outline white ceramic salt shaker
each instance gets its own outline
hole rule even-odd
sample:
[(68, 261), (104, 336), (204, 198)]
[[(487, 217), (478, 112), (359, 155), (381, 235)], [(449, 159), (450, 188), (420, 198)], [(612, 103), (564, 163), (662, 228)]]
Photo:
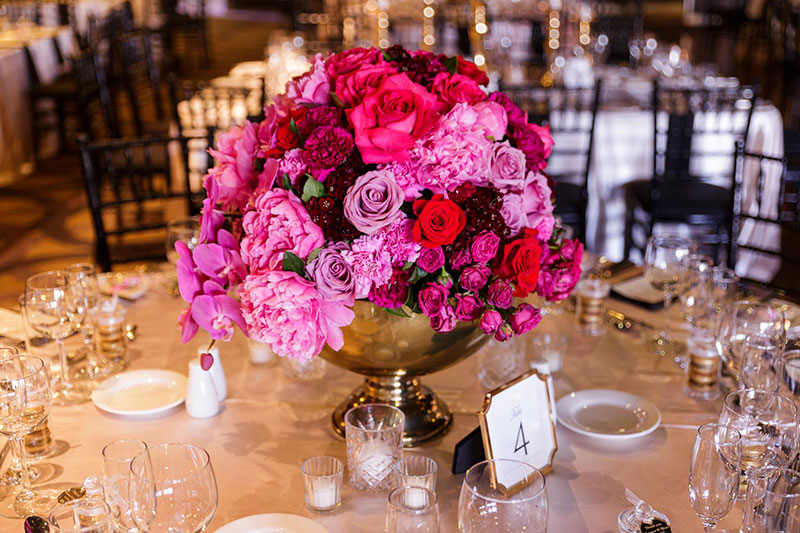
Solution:
[(187, 386), (185, 401), (186, 412), (193, 418), (206, 418), (214, 416), (219, 412), (219, 401), (217, 392), (210, 372), (203, 370), (199, 360), (192, 360), (189, 364), (189, 376)]
[(210, 373), (216, 389), (218, 399), (221, 403), (227, 396), (227, 383), (218, 348), (215, 346), (207, 350), (198, 349), (198, 355), (209, 352), (213, 357), (213, 362), (208, 371)]

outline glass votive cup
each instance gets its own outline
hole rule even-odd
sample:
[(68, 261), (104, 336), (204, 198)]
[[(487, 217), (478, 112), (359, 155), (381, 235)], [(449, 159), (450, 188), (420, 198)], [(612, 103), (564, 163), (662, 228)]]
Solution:
[(434, 460), (428, 457), (420, 455), (410, 455), (397, 462), (394, 469), (395, 483), (395, 488), (406, 487), (423, 487), (435, 493), (435, 489), (438, 466)]
[(560, 372), (563, 366), (563, 362), (568, 342), (568, 338), (564, 335), (548, 333), (539, 333), (532, 336), (532, 341), (533, 355), (529, 363), (532, 368), (535, 362), (544, 361), (548, 363), (549, 371), (552, 375)]
[(302, 463), (301, 468), (302, 473), (306, 507), (313, 512), (324, 513), (332, 510), (341, 504), (341, 492), (344, 467), (342, 461), (334, 457), (326, 456), (316, 456), (308, 459)]
[(403, 412), (393, 406), (382, 404), (367, 404), (350, 409), (345, 415), (345, 428), (347, 451), (348, 480), (357, 489), (374, 492), (384, 492), (392, 489), (394, 465), (403, 458), (403, 430), (405, 419)]
[(102, 299), (93, 314), (92, 318), (96, 326), (95, 334), (97, 346), (98, 364), (103, 365), (108, 364), (113, 372), (122, 371), (127, 365), (127, 344), (128, 338), (125, 324), (126, 320), (126, 309), (113, 299)]
[(579, 327), (582, 333), (594, 336), (602, 334), (605, 328), (605, 304), (610, 292), (610, 284), (604, 280), (598, 279), (586, 279), (581, 281), (577, 284), (575, 293), (577, 305), (577, 316)]
[(720, 356), (716, 346), (716, 337), (711, 330), (700, 327), (694, 327), (691, 331), (687, 340), (687, 349), (689, 356), (689, 363), (687, 367), (687, 384), (685, 390), (689, 397), (706, 400), (713, 400), (720, 396), (719, 382), (721, 373)]
[(394, 489), (389, 495), (386, 510), (385, 533), (438, 533), (440, 529), (438, 502), (436, 494), (424, 487), (412, 486), (407, 486)]

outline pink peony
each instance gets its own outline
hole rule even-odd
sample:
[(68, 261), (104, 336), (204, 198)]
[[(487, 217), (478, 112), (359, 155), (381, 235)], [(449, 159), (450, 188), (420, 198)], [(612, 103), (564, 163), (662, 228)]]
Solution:
[(547, 179), (543, 174), (535, 172), (529, 172), (525, 180), (524, 190), (522, 194), (522, 207), (525, 213), (526, 221), (525, 226), (531, 228), (537, 229), (539, 238), (544, 241), (548, 241), (552, 234), (555, 222), (553, 214), (554, 209), (551, 199), (552, 193), (548, 185)]
[(325, 70), (329, 78), (333, 81), (338, 81), (338, 78), (362, 69), (369, 65), (373, 65), (382, 61), (381, 52), (376, 48), (354, 48), (329, 56), (325, 61)]
[(313, 249), (322, 246), (324, 242), (323, 232), (311, 219), (300, 200), (290, 191), (282, 189), (271, 189), (256, 198), (254, 210), (248, 212), (244, 215), (242, 223), (244, 234), (241, 244), (242, 258), (248, 266), (251, 273), (258, 273), (281, 268), (284, 251), (290, 251), (305, 260)]
[(355, 281), (355, 298), (366, 298), (374, 285), (379, 287), (388, 282), (392, 274), (391, 256), (383, 247), (383, 239), (381, 235), (368, 236), (364, 235), (353, 241), (350, 251), (343, 251), (342, 254), (345, 260), (351, 265)]
[(280, 160), (278, 170), (278, 179), (282, 180), (284, 173), (288, 175), (292, 184), (296, 184), (298, 178), (305, 174), (307, 171), (307, 165), (302, 155), (302, 149), (293, 149), (286, 152)]
[(286, 83), (286, 96), (294, 101), (295, 104), (318, 104), (327, 105), (330, 100), (329, 93), (331, 89), (331, 85), (325, 70), (325, 66), (321, 54), (316, 55), (312, 69), (307, 73)]
[(432, 90), (438, 97), (450, 107), (458, 103), (475, 104), (487, 98), (486, 94), (474, 80), (466, 76), (457, 73), (453, 74), (446, 72), (441, 72), (433, 79)]
[(509, 318), (509, 324), (515, 335), (521, 335), (529, 331), (538, 325), (542, 318), (540, 310), (527, 303), (522, 303), (517, 309)]
[(435, 96), (411, 81), (405, 73), (400, 73), (385, 78), (377, 89), (372, 89), (358, 106), (346, 111), (348, 120), (355, 132), (355, 142), (365, 163), (405, 162), (410, 159), (409, 151), (417, 140), (434, 126), (443, 107)]
[(511, 146), (507, 140), (502, 142), (494, 143), (492, 147), (492, 152), (489, 159), (489, 174), (491, 183), (499, 190), (504, 191), (520, 192), (525, 182), (526, 168), (526, 161), (525, 154), (521, 151)]
[(350, 324), (354, 316), (353, 311), (339, 302), (327, 302), (321, 298), (313, 283), (302, 278), (293, 272), (281, 271), (268, 271), (261, 274), (249, 275), (239, 289), (243, 313), (251, 338), (259, 342), (268, 344), (276, 354), (306, 361), (319, 353), (326, 342), (333, 350), (339, 350), (343, 345), (343, 336), (340, 328)]
[(215, 149), (209, 149), (210, 154), (217, 159), (216, 166), (210, 170), (205, 179), (204, 185), (212, 202), (222, 204), (223, 210), (239, 210), (245, 207), (250, 200), (254, 189), (257, 185), (257, 176), (255, 168), (255, 160), (258, 149), (256, 134), (258, 127), (256, 123), (247, 121), (242, 125), (233, 127), (218, 136)]
[(362, 102), (366, 94), (371, 90), (377, 89), (386, 77), (398, 73), (397, 69), (388, 64), (384, 63), (375, 65), (365, 65), (352, 72), (337, 79), (335, 84), (337, 96), (345, 108), (351, 108), (356, 106)]

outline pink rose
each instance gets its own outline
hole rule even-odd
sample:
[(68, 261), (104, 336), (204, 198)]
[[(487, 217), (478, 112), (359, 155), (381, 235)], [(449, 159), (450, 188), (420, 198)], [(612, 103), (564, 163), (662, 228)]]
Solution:
[(450, 264), (454, 270), (460, 270), (467, 265), (473, 262), (471, 255), (470, 250), (465, 248), (461, 250), (456, 251), (450, 258)]
[(445, 305), (441, 309), (439, 313), (431, 317), (430, 318), (430, 324), (433, 330), (440, 333), (445, 333), (453, 330), (457, 324), (458, 319), (454, 311), (453, 307), (449, 305)]
[(476, 296), (468, 295), (461, 295), (459, 294), (455, 296), (455, 314), (458, 319), (464, 321), (472, 321), (480, 317), (484, 309), (484, 306)]
[(511, 146), (507, 140), (502, 142), (494, 143), (492, 147), (492, 152), (489, 159), (490, 181), (499, 190), (503, 191), (520, 192), (524, 184), (526, 172), (526, 161), (525, 154), (521, 151)]
[(474, 104), (487, 99), (487, 96), (477, 83), (472, 79), (468, 77), (457, 73), (441, 72), (433, 79), (432, 90), (443, 101), (449, 106), (453, 106), (458, 103), (463, 103)]
[(476, 103), (473, 107), (478, 114), (477, 124), (484, 129), (487, 135), (498, 141), (505, 136), (508, 124), (507, 114), (501, 105), (487, 100)]
[(500, 241), (499, 237), (493, 231), (484, 231), (473, 238), (470, 248), (472, 257), (473, 257), (475, 262), (486, 264), (493, 260), (497, 252)]
[(344, 105), (345, 108), (351, 108), (360, 104), (368, 91), (377, 89), (386, 77), (397, 73), (397, 69), (388, 64), (384, 63), (375, 65), (365, 65), (346, 75), (340, 76), (336, 81), (336, 95)]
[(480, 326), (483, 333), (488, 335), (494, 333), (503, 323), (502, 317), (498, 311), (494, 310), (486, 310), (481, 317)]
[(511, 305), (513, 301), (513, 291), (511, 286), (507, 281), (498, 279), (490, 284), (487, 294), (487, 302), (488, 304), (500, 309), (508, 309)]
[(351, 73), (360, 69), (367, 65), (372, 65), (382, 61), (381, 52), (376, 48), (354, 48), (329, 56), (325, 61), (325, 70), (329, 78), (335, 82), (341, 77)]
[(437, 247), (435, 248), (423, 248), (417, 260), (417, 266), (426, 272), (431, 273), (435, 272), (441, 269), (445, 261), (445, 256), (441, 247)]
[(242, 126), (233, 126), (227, 131), (219, 135), (214, 149), (210, 149), (209, 153), (217, 160), (215, 167), (210, 170), (205, 179), (204, 185), (212, 202), (222, 204), (223, 210), (240, 210), (249, 203), (253, 190), (257, 184), (257, 176), (255, 168), (255, 160), (258, 149), (257, 136), (258, 124), (246, 121)]
[(314, 223), (300, 200), (290, 191), (282, 189), (271, 189), (256, 198), (254, 210), (245, 213), (242, 223), (244, 234), (241, 244), (242, 258), (248, 266), (251, 273), (260, 273), (266, 270), (276, 270), (281, 269), (284, 251), (290, 251), (302, 259), (306, 259), (312, 250), (323, 245), (324, 237), (321, 228)]
[(552, 234), (555, 222), (553, 214), (552, 193), (548, 185), (547, 179), (543, 174), (536, 172), (529, 172), (525, 180), (524, 189), (521, 196), (522, 202), (522, 207), (526, 217), (525, 227), (533, 228), (538, 230), (538, 235), (541, 240), (548, 241)]
[(574, 264), (580, 265), (584, 249), (583, 244), (576, 239), (572, 240), (564, 240), (559, 251), (560, 259)]
[(487, 282), (491, 274), (491, 270), (488, 266), (482, 265), (476, 265), (465, 268), (462, 272), (459, 278), (460, 285), (466, 290), (475, 292), (481, 289)]
[(293, 100), (295, 104), (318, 104), (327, 105), (330, 101), (330, 95), (331, 85), (325, 70), (324, 62), (321, 55), (317, 54), (315, 58), (313, 68), (307, 73), (288, 82), (286, 86), (286, 95)]
[(401, 209), (404, 199), (404, 192), (396, 182), (391, 172), (385, 170), (381, 171), (371, 171), (357, 178), (354, 184), (348, 190), (343, 202), (345, 216), (356, 229), (368, 235), (373, 234), (404, 216)]
[(525, 333), (536, 327), (541, 320), (541, 311), (529, 304), (523, 302), (511, 316), (509, 319), (509, 323), (515, 335), (520, 335)]
[(435, 96), (411, 81), (405, 73), (387, 76), (378, 88), (371, 90), (358, 106), (346, 111), (348, 120), (355, 132), (355, 142), (359, 149), (365, 163), (375, 163), (404, 162), (410, 159), (409, 151), (417, 139), (434, 126), (442, 109), (442, 105)]
[(506, 224), (511, 231), (510, 236), (514, 237), (520, 233), (527, 225), (527, 220), (524, 208), (522, 196), (520, 194), (508, 193), (503, 198), (503, 204), (501, 208), (501, 214)]
[(527, 124), (527, 113), (522, 110), (504, 93), (497, 91), (489, 95), (489, 100), (498, 104), (504, 109), (507, 115), (508, 125), (514, 127)]
[(431, 318), (439, 314), (443, 307), (447, 306), (447, 299), (450, 291), (445, 287), (437, 283), (429, 283), (419, 291), (418, 298), (420, 308), (425, 315)]
[(541, 269), (537, 283), (537, 293), (548, 301), (559, 301), (567, 298), (580, 278), (581, 272), (579, 264), (567, 264), (565, 267)]
[(505, 323), (502, 323), (495, 332), (494, 337), (496, 341), (504, 342), (509, 339), (512, 335), (512, 330), (509, 324)]
[(313, 283), (298, 276), (295, 272), (281, 271), (267, 271), (262, 274), (249, 275), (239, 289), (243, 314), (251, 338), (269, 345), (275, 353), (305, 361), (318, 354), (326, 343), (337, 352), (343, 345), (343, 336), (340, 328), (350, 324), (354, 317), (354, 312), (340, 302), (328, 302), (321, 298)]

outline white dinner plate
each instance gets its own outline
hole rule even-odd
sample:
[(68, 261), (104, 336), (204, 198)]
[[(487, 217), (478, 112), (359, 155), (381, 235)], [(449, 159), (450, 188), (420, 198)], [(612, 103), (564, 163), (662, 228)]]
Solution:
[(135, 272), (111, 272), (98, 275), (98, 283), (100, 291), (106, 295), (118, 294), (121, 298), (129, 300), (137, 300), (146, 294), (149, 285), (147, 277)]
[(182, 403), (185, 397), (187, 382), (186, 376), (170, 370), (153, 369), (123, 372), (104, 381), (92, 392), (91, 400), (99, 409), (114, 414), (130, 416), (144, 416), (163, 412)]
[(576, 432), (588, 436), (615, 439), (625, 439), (643, 436), (655, 431), (661, 422), (661, 415), (658, 409), (653, 403), (638, 396), (620, 391), (600, 389), (593, 389), (575, 392), (561, 398), (557, 403), (556, 409), (558, 421), (563, 425)]
[(265, 514), (254, 515), (239, 519), (229, 523), (218, 529), (216, 533), (329, 533), (325, 527), (310, 519), (297, 515), (278, 513), (271, 513)]

